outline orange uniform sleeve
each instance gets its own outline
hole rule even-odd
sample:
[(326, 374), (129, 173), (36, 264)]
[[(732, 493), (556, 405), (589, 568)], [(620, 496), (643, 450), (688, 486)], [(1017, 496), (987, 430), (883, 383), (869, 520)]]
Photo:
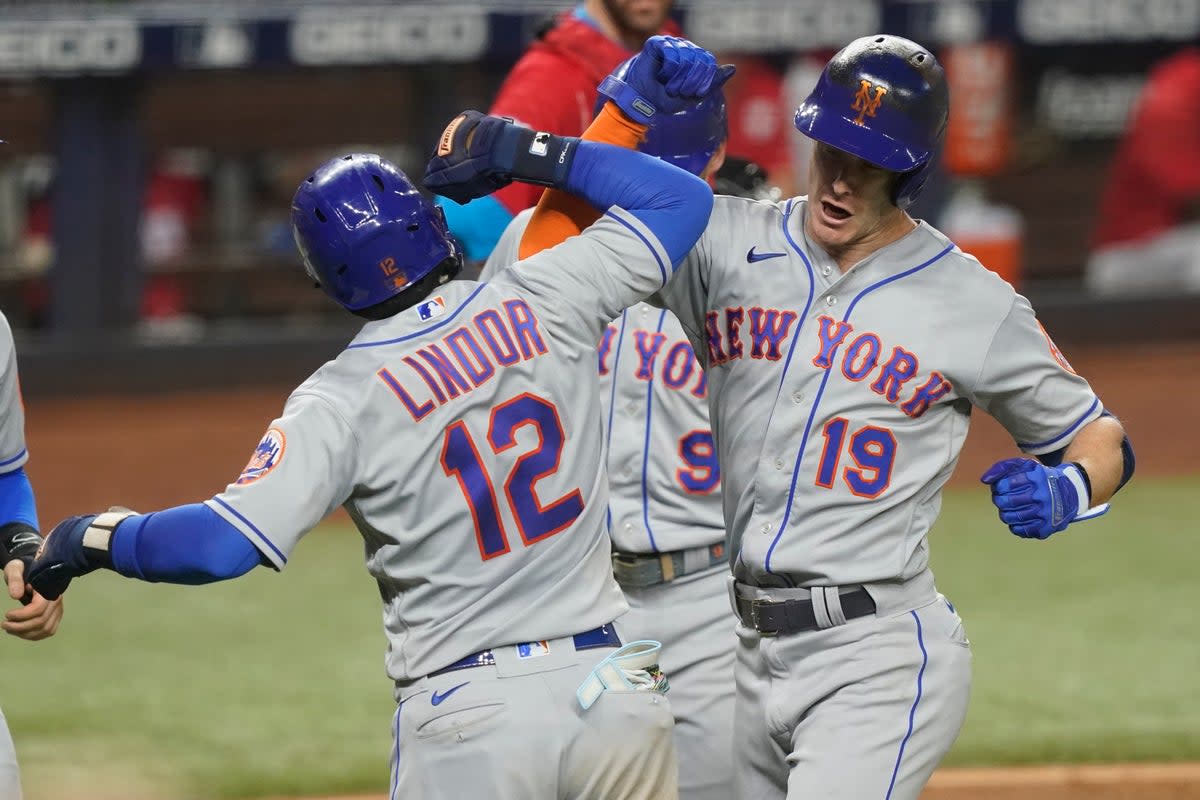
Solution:
[[(561, 190), (548, 189), (543, 192), (519, 245), (518, 258), (524, 259), (578, 234), (600, 216), (600, 212), (582, 199)], [(612, 102), (607, 102), (582, 136), (584, 140), (615, 145), (629, 149), (636, 149), (648, 127), (629, 120)]]

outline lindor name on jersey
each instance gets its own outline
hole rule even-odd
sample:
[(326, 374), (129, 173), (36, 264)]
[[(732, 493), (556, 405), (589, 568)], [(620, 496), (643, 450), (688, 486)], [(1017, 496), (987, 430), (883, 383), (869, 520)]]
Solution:
[(468, 323), (455, 328), (438, 342), (426, 344), (400, 357), (399, 361), (403, 366), (381, 368), (376, 374), (394, 393), (416, 422), (420, 422), (436, 409), (488, 382), (500, 369), (546, 354), (548, 349), (533, 312), (523, 300), (512, 299), (502, 302), (502, 309), (488, 308), (476, 314)]

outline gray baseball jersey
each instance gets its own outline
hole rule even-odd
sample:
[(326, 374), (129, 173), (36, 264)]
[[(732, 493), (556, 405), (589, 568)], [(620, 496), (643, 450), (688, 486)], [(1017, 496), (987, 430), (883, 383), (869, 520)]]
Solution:
[(240, 478), (207, 504), (249, 538), (275, 567), (282, 568), (299, 538), (339, 504), (345, 507), (365, 540), (367, 569), (380, 585), (388, 644), (387, 671), (397, 682), (426, 675), (474, 652), (494, 646), (563, 637), (608, 623), (627, 608), (612, 575), (604, 524), (607, 493), (601, 457), (602, 436), (594, 360), (595, 344), (608, 321), (626, 306), (660, 287), (671, 270), (667, 255), (653, 233), (632, 215), (614, 207), (584, 234), (508, 269), (489, 283), (452, 281), (423, 303), (384, 321), (367, 323), (351, 345), (294, 391)]
[[(706, 378), (677, 319), (669, 312), (639, 301), (605, 329), (597, 350), (610, 492), (608, 526), (615, 549), (625, 552), (646, 553), (708, 547), (725, 542), (720, 493), (720, 473), (708, 420)], [(625, 591), (631, 610), (620, 619), (622, 631), (630, 637), (653, 639), (663, 642), (662, 666), (671, 679), (671, 700), (681, 796), (690, 800), (723, 800), (731, 795), (734, 639), (723, 568), (716, 567), (657, 586)], [(518, 258), (519, 244), (534, 209), (526, 209), (510, 222), (484, 266), (480, 279), (489, 280)]]
[(28, 458), (24, 434), (24, 410), (20, 395), (15, 347), (11, 330), (6, 317), (0, 313), (0, 369), (4, 370), (0, 376), (0, 473), (10, 472), (23, 466)]
[(4, 715), (0, 711), (0, 797), (4, 800), (21, 800), (22, 795), (19, 777), (19, 770), (14, 746)]
[[(603, 418), (606, 422), (606, 446), (610, 493), (608, 523), (615, 549), (623, 552), (638, 553), (664, 552), (723, 543), (725, 536), (720, 487), (721, 474), (708, 420), (707, 379), (677, 318), (671, 312), (640, 302), (625, 310), (606, 328), (597, 348)], [(486, 280), (517, 259), (520, 240), (535, 209), (525, 209), (509, 223), (485, 265), (480, 280)]]
[[(15, 348), (11, 330), (6, 317), (0, 312), (0, 363), (4, 372), (0, 375), (0, 473), (6, 473), (20, 468), (28, 460), (24, 436), (24, 410), (20, 398)], [(15, 750), (4, 716), (0, 712), (0, 798), (20, 800), (21, 792)]]
[(842, 273), (828, 255), (807, 240), (804, 229), (805, 198), (773, 203), (719, 196), (708, 228), (663, 294), (689, 333), (708, 372), (712, 426), (722, 461), (726, 520), (736, 557), (735, 576), (757, 582), (782, 573), (801, 586), (853, 585), (913, 577), (928, 566), (926, 535), (939, 511), (941, 487), (952, 473), (967, 431), (972, 405), (996, 417), (1026, 453), (1042, 454), (1064, 448), (1077, 430), (1104, 411), (1087, 382), (1075, 374), (1038, 322), (1027, 300), (926, 223)]

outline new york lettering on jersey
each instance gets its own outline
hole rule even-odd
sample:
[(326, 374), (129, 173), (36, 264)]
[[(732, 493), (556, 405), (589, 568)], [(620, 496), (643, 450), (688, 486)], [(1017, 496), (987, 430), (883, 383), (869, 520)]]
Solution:
[[(922, 226), (843, 273), (803, 234), (804, 199), (771, 204), (719, 197), (708, 230), (664, 293), (707, 364), (715, 431), (742, 430), (741, 435), (716, 441), (725, 462), (755, 465), (722, 475), (726, 496), (737, 499), (730, 530), (738, 575), (761, 577), (775, 572), (818, 585), (851, 585), (918, 575), (928, 565), (924, 535), (934, 517), (936, 492), (951, 474), (967, 430), (972, 402), (997, 417), (1029, 453), (1103, 411), (1087, 383), (1061, 366), (1023, 298), (930, 227)], [(1041, 340), (1037, 348), (1020, 347), (1021, 363), (997, 339)], [(959, 287), (959, 301), (925, 307), (924, 297), (944, 297), (947, 284)], [(747, 252), (784, 252), (788, 256), (750, 262)], [(1041, 385), (1035, 395), (1020, 383)], [(847, 511), (869, 502), (860, 515)], [(747, 422), (760, 432), (745, 436)]]

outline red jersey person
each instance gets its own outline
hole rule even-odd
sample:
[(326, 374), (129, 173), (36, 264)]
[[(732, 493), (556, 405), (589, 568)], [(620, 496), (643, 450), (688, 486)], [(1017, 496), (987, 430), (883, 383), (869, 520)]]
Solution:
[[(500, 87), (489, 114), (510, 117), (528, 127), (566, 136), (580, 136), (593, 119), (598, 95), (595, 87), (617, 66), (640, 50), (648, 37), (659, 33), (678, 34), (678, 28), (668, 17), (673, 0), (585, 0), (574, 9), (563, 13), (549, 30), (538, 38), (518, 60)], [(543, 192), (540, 186), (514, 184), (463, 206), (446, 199), (442, 202), (449, 227), (463, 245), (467, 260), (485, 260), (512, 218), (521, 210), (534, 206)]]
[(1200, 93), (1200, 48), (1188, 47), (1168, 57), (1152, 68), (1112, 163), (1099, 208), (1084, 282), (1092, 292), (1116, 295), (1145, 291), (1179, 291), (1200, 292), (1200, 106), (1195, 102)]

